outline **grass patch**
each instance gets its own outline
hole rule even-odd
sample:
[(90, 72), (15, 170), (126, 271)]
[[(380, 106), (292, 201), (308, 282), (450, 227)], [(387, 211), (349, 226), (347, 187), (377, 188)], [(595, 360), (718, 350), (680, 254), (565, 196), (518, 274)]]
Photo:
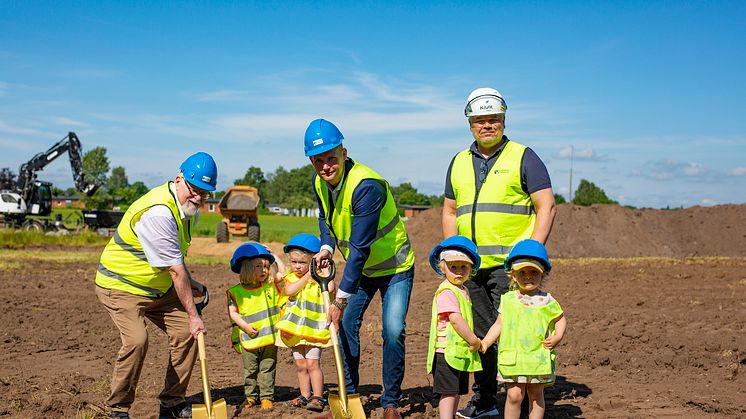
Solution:
[(0, 248), (19, 248), (29, 246), (52, 245), (77, 246), (96, 246), (105, 244), (108, 240), (108, 238), (101, 237), (94, 232), (84, 231), (80, 233), (67, 235), (46, 234), (41, 232), (33, 231), (26, 231), (11, 229), (0, 229)]
[[(292, 236), (302, 233), (319, 234), (318, 223), (318, 219), (314, 217), (300, 217), (273, 215), (259, 215), (259, 222), (261, 229), (261, 242), (287, 242)], [(222, 220), (222, 215), (218, 214), (201, 214), (198, 223), (195, 228), (194, 236), (202, 236), (215, 237), (216, 224)], [(236, 237), (235, 240), (241, 240), (241, 237)]]
[(89, 252), (85, 251), (79, 252), (74, 252), (61, 250), (51, 251), (44, 250), (42, 251), (36, 250), (0, 249), (0, 268), (5, 269), (13, 269), (26, 264), (41, 260), (58, 262), (63, 263), (97, 263), (100, 257), (100, 252)]

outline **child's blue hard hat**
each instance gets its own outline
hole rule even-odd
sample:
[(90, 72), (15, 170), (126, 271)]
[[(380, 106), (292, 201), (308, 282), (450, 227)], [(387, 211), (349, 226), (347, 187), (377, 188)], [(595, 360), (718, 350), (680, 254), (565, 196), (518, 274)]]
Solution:
[(456, 235), (446, 239), (434, 247), (430, 253), (429, 259), (431, 266), (436, 273), (442, 274), (439, 266), (441, 251), (448, 249), (458, 250), (466, 254), (472, 261), (473, 267), (473, 271), (477, 271), (481, 264), (481, 258), (478, 253), (476, 245), (471, 240), (464, 236)]
[(332, 123), (324, 119), (319, 118), (311, 122), (306, 130), (304, 138), (304, 146), (305, 156), (309, 157), (320, 154), (333, 149), (341, 145), (344, 137), (337, 127)]
[(240, 275), (241, 265), (241, 260), (247, 258), (251, 259), (252, 258), (261, 257), (267, 259), (272, 264), (275, 260), (274, 256), (263, 246), (260, 243), (249, 242), (241, 245), (235, 250), (230, 262), (231, 270)]
[(551, 269), (548, 254), (544, 245), (537, 241), (529, 239), (518, 242), (513, 248), (505, 261), (505, 270), (509, 271), (513, 268), (513, 263), (523, 259), (528, 259), (537, 261), (544, 267), (544, 272), (548, 273)]
[(317, 253), (320, 251), (321, 243), (318, 237), (311, 234), (302, 233), (304, 234), (298, 234), (292, 237), (287, 244), (284, 246), (283, 251), (286, 253), (294, 249), (299, 249), (311, 253)]
[(198, 152), (187, 158), (180, 166), (180, 170), (185, 180), (192, 185), (207, 191), (213, 191), (216, 189), (217, 177), (217, 166), (212, 156), (204, 152)]

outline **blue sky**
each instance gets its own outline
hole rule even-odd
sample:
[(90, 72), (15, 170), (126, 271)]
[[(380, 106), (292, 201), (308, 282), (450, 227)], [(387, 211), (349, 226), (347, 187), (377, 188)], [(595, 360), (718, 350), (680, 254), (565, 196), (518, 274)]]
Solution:
[[(602, 187), (613, 200), (640, 207), (671, 207), (746, 202), (746, 2), (479, 2), (297, 2), (0, 1), (0, 166), (17, 171), (19, 165), (74, 130), (86, 150), (103, 145), (113, 166), (124, 165), (130, 181), (141, 180), (152, 187), (174, 176), (182, 159), (200, 149), (214, 155), (219, 167), (219, 188), (226, 188), (251, 165), (272, 173), (280, 164), (288, 169), (306, 164), (301, 141), (308, 122), (322, 116), (341, 128), (351, 157), (374, 168), (393, 184), (409, 182), (427, 194), (442, 194), (445, 171), (452, 156), (472, 141), (463, 112), (466, 97), (473, 88), (487, 86), (500, 89), (508, 104), (506, 135), (533, 148), (547, 164), (556, 192), (567, 195), (570, 185), (570, 147), (574, 149), (573, 188), (584, 177)], [(63, 188), (73, 186), (68, 163), (60, 158), (39, 175)]]

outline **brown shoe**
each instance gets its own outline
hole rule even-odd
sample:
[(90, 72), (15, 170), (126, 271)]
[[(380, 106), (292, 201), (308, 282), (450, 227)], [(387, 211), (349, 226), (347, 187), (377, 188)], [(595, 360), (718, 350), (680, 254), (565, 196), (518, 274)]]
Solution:
[(401, 419), (401, 415), (400, 414), (397, 407), (390, 406), (390, 407), (385, 408), (383, 417), (385, 418), (383, 419)]

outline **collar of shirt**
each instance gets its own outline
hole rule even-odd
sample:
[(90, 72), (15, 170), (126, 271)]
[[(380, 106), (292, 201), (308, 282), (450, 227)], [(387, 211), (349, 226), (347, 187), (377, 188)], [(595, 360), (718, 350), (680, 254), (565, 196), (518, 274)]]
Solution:
[(327, 188), (329, 189), (331, 198), (334, 203), (336, 202), (339, 193), (347, 177), (347, 176), (354, 164), (354, 161), (348, 157), (345, 162), (345, 169), (342, 180), (335, 186), (333, 186), (327, 182)]
[(472, 155), (484, 160), (489, 161), (497, 158), (506, 145), (509, 140), (507, 136), (503, 135), (499, 146), (495, 152), (487, 158), (483, 157), (482, 153), (479, 151), (478, 146), (475, 140), (470, 147), (470, 152), (471, 150)]

